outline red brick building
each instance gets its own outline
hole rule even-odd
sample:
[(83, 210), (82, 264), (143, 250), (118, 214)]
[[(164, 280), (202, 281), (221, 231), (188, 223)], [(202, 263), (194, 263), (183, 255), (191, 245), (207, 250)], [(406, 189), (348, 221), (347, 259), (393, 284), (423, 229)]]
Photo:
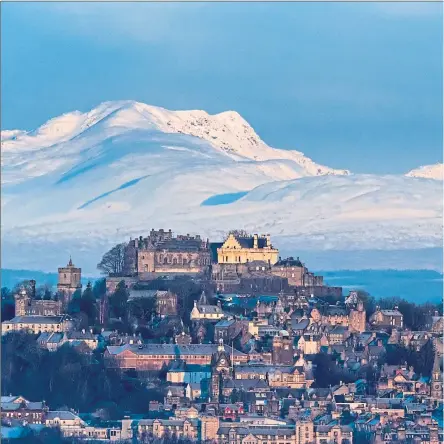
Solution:
[[(214, 344), (192, 344), (188, 345), (174, 344), (145, 344), (141, 345), (133, 344), (126, 344), (121, 346), (108, 346), (104, 354), (105, 362), (108, 368), (113, 368), (125, 370), (132, 369), (139, 371), (160, 370), (164, 364), (169, 365), (172, 361), (179, 360), (183, 360), (186, 364), (211, 365), (213, 355), (217, 353), (218, 346)], [(248, 362), (248, 355), (234, 349), (227, 345), (224, 345), (225, 350), (228, 355), (233, 357), (234, 364), (241, 364)]]

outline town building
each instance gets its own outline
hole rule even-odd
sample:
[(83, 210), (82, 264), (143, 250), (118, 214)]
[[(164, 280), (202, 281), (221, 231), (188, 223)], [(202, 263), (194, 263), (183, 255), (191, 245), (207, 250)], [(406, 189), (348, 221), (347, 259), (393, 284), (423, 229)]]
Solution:
[(294, 259), (293, 257), (283, 259), (279, 256), (279, 260), (271, 266), (271, 273), (276, 276), (287, 279), (289, 284), (292, 286), (323, 286), (323, 276), (316, 276), (306, 268), (299, 258)]
[(216, 322), (225, 317), (224, 313), (219, 305), (213, 305), (209, 304), (206, 295), (204, 291), (203, 291), (199, 300), (200, 301), (194, 301), (194, 306), (191, 312), (190, 317), (191, 321), (209, 321)]
[(384, 328), (393, 328), (393, 327), (401, 329), (403, 328), (403, 317), (402, 313), (398, 309), (396, 306), (393, 310), (385, 309), (380, 309), (380, 307), (377, 307), (375, 313), (371, 316), (369, 321), (372, 326)]
[(37, 402), (32, 402), (26, 399), (22, 396), (1, 396), (1, 415), (2, 421), (10, 422), (12, 420), (16, 420), (26, 424), (42, 424), (45, 412), (48, 410), (44, 402), (39, 401)]
[[(172, 362), (179, 359), (184, 361), (186, 364), (211, 365), (214, 354), (218, 352), (218, 345), (214, 344), (193, 344), (189, 345), (169, 344), (126, 344), (121, 346), (108, 346), (104, 354), (106, 365), (110, 368), (115, 368), (124, 370), (133, 369), (138, 371), (151, 370), (160, 370), (164, 365), (168, 366)], [(227, 345), (223, 346), (228, 355), (231, 356), (235, 364), (246, 363), (249, 356)]]
[(23, 286), (21, 288), (18, 293), (14, 296), (15, 302), (15, 316), (36, 315), (46, 316), (53, 315), (53, 316), (60, 315), (62, 310), (62, 302), (58, 300), (53, 300), (35, 299), (35, 281), (31, 281), (31, 294), (29, 294)]
[(67, 315), (55, 316), (44, 316), (30, 315), (28, 316), (17, 316), (10, 320), (2, 322), (2, 335), (16, 331), (25, 331), (34, 334), (39, 334), (43, 332), (66, 332), (72, 330), (74, 325), (71, 317)]

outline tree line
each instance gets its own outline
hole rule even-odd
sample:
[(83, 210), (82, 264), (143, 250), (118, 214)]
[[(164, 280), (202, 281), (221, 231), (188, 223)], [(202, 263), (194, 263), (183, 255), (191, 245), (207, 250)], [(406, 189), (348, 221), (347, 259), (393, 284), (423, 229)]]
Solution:
[(1, 358), (1, 395), (19, 394), (32, 401), (44, 400), (51, 409), (72, 409), (83, 412), (103, 411), (109, 419), (117, 419), (123, 417), (124, 412), (143, 413), (148, 411), (149, 402), (153, 400), (162, 401), (164, 396), (156, 389), (148, 389), (141, 379), (117, 372), (107, 370), (104, 364), (103, 353), (95, 352), (92, 357), (80, 353), (66, 343), (56, 351), (50, 352), (39, 347), (36, 341), (35, 335), (20, 333), (10, 333), (2, 337)]

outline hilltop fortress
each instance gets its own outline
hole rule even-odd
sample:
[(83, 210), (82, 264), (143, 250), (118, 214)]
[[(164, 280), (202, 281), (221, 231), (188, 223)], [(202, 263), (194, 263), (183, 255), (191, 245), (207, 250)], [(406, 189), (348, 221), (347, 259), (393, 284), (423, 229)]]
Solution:
[(247, 292), (275, 292), (295, 290), (307, 296), (311, 295), (322, 296), (328, 294), (342, 295), (342, 288), (324, 286), (323, 277), (310, 272), (299, 258), (281, 258), (278, 250), (272, 243), (270, 234), (249, 234), (234, 232), (228, 234), (224, 242), (212, 242), (197, 235), (175, 235), (172, 230), (152, 229), (148, 236), (130, 239), (125, 248), (123, 272), (116, 275), (110, 275), (107, 279), (107, 291), (112, 291), (123, 278), (130, 288), (139, 282), (150, 281), (159, 277), (186, 275), (200, 278), (207, 281), (218, 292), (242, 291)]

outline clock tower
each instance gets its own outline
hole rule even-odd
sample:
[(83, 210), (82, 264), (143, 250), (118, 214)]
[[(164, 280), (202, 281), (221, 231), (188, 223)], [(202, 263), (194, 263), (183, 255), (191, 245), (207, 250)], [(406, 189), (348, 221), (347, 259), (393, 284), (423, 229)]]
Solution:
[(231, 359), (229, 355), (226, 351), (223, 343), (223, 339), (220, 339), (217, 349), (217, 352), (213, 354), (212, 361), (212, 382), (211, 386), (212, 400), (215, 401), (219, 401), (221, 394), (221, 386), (224, 380), (231, 378)]

